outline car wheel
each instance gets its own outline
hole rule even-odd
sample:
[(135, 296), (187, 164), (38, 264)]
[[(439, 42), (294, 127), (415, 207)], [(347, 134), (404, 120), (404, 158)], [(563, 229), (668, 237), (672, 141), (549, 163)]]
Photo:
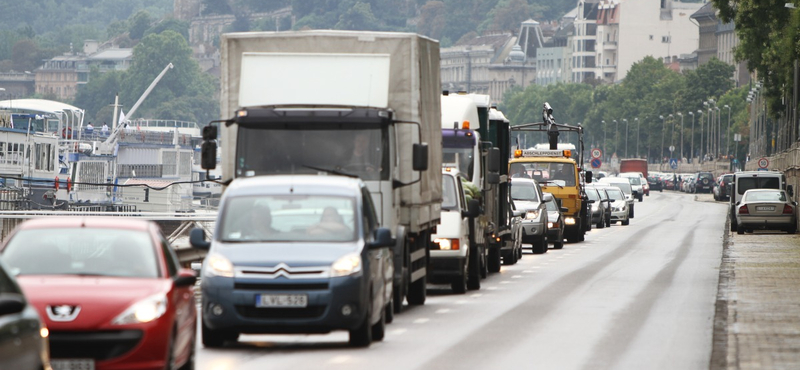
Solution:
[(394, 300), (392, 297), (392, 300), (386, 305), (385, 309), (385, 313), (386, 323), (392, 323), (394, 318)]
[(548, 247), (546, 238), (543, 234), (542, 236), (537, 238), (537, 239), (533, 245), (533, 253), (536, 254), (542, 254), (547, 252)]
[(630, 219), (624, 219), (626, 220), (622, 221), (622, 225), (625, 226), (629, 225), (630, 223)]
[(368, 309), (362, 323), (355, 329), (349, 331), (349, 345), (353, 347), (367, 347), (371, 344), (372, 340), (372, 328), (370, 324), (370, 317), (371, 315)]
[(372, 340), (377, 341), (381, 341), (385, 338), (386, 324), (385, 310), (381, 310), (381, 316), (378, 322), (371, 326), (371, 332)]
[(563, 231), (562, 233), (558, 235), (558, 241), (554, 242), (554, 249), (562, 249), (564, 245), (563, 238)]
[(601, 217), (599, 221), (596, 225), (596, 228), (601, 229), (605, 227), (605, 222), (604, 217)]
[(607, 215), (605, 219), (606, 227), (610, 227), (611, 226), (610, 215)]
[(233, 332), (225, 330), (218, 330), (212, 329), (206, 326), (205, 322), (203, 320), (202, 325), (202, 333), (201, 331), (203, 345), (207, 348), (219, 348), (223, 346), (226, 341), (236, 341), (238, 338), (238, 333)]
[(491, 248), (489, 249), (487, 265), (488, 269), (488, 272), (493, 273), (499, 272), (501, 268), (501, 255), (499, 247), (495, 248)]
[(788, 227), (787, 232), (790, 234), (796, 234), (797, 232), (797, 226), (794, 226), (789, 228)]
[(468, 286), (468, 266), (469, 264), (466, 260), (463, 264), (461, 276), (458, 277), (457, 280), (451, 283), (451, 288), (455, 294), (463, 294), (467, 292)]

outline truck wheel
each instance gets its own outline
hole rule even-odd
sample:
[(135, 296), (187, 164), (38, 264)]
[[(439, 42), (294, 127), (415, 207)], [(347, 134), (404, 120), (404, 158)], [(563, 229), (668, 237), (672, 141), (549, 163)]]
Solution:
[(468, 286), (468, 264), (467, 260), (463, 264), (462, 271), (461, 275), (457, 279), (457, 280), (451, 283), (451, 288), (455, 294), (463, 294), (467, 292)]
[(426, 275), (410, 284), (408, 293), (407, 300), (410, 305), (423, 305), (426, 299), (426, 295), (427, 275)]
[(488, 277), (488, 269), (487, 254), (486, 247), (484, 247), (486, 246), (480, 247), (480, 274), (482, 279), (484, 279)]
[(475, 253), (470, 253), (468, 257), (467, 270), (468, 270), (467, 281), (467, 288), (470, 290), (479, 290), (481, 286), (481, 277), (480, 248), (476, 247)]
[(488, 258), (487, 265), (489, 273), (495, 273), (500, 271), (501, 267), (501, 255), (499, 247), (497, 248), (490, 248)]

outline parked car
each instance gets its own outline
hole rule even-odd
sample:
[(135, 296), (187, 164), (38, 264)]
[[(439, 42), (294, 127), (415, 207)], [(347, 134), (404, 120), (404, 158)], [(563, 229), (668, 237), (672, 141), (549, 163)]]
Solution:
[(647, 178), (647, 182), (649, 186), (650, 190), (656, 191), (663, 192), (664, 187), (664, 183), (662, 179), (658, 176), (654, 175), (652, 175)]
[(695, 181), (694, 175), (688, 175), (682, 178), (681, 188), (681, 191), (687, 193), (694, 193)]
[(605, 196), (601, 196), (597, 188), (587, 185), (586, 192), (588, 198), (591, 203), (592, 221), (596, 228), (604, 228), (610, 221), (610, 209), (609, 205), (610, 201)]
[(512, 178), (510, 185), (510, 194), (517, 210), (524, 212), (524, 217), (522, 218), (520, 226), (522, 230), (521, 239), (523, 243), (532, 245), (532, 252), (536, 254), (546, 253), (548, 248), (547, 237), (548, 214), (543, 199), (543, 193), (538, 183), (534, 179), (520, 178)]
[(714, 175), (710, 172), (699, 172), (693, 176), (694, 180), (694, 184), (692, 187), (693, 193), (711, 193), (714, 185)]
[(367, 347), (374, 340), (382, 340), (393, 313), (392, 293), (394, 240), (389, 229), (381, 227), (368, 189), (361, 179), (335, 176), (296, 175), (240, 178), (233, 181), (222, 196), (213, 239), (206, 242), (203, 228), (192, 229), (190, 237), (192, 245), (209, 251), (203, 263), (202, 302), (202, 342), (205, 347), (221, 347), (227, 342), (236, 342), (240, 334), (325, 333), (337, 330), (348, 330), (350, 346)]
[(560, 207), (557, 203), (556, 198), (550, 193), (543, 193), (544, 201), (548, 215), (547, 236), (547, 241), (553, 243), (555, 249), (562, 249), (564, 242), (564, 236), (563, 234), (564, 230), (563, 213), (568, 212), (568, 208), (564, 207)]
[[(734, 173), (731, 182), (731, 186), (729, 206), (729, 214), (732, 221), (736, 219), (737, 207), (742, 200), (745, 192), (751, 189), (774, 189), (785, 190), (790, 197), (794, 196), (792, 185), (788, 185), (785, 173), (777, 171), (744, 171)], [(737, 222), (730, 222), (730, 231), (737, 231)]]
[(17, 274), (18, 282), (49, 328), (51, 360), (54, 369), (192, 369), (194, 364), (197, 313), (193, 287), (197, 278), (194, 271), (180, 268), (175, 252), (154, 222), (120, 217), (108, 218), (66, 217), (36, 219), (23, 222), (11, 233), (0, 251), (4, 262)]
[(611, 205), (611, 223), (621, 222), (624, 225), (629, 225), (630, 221), (628, 207), (630, 202), (628, 201), (627, 197), (620, 189), (613, 187), (607, 187), (602, 189), (607, 193), (609, 198), (612, 200)]
[(784, 230), (791, 234), (797, 233), (797, 223), (796, 212), (797, 202), (792, 201), (790, 197), (785, 190), (779, 189), (751, 189), (744, 192), (742, 197), (742, 201), (736, 204), (736, 213), (737, 233), (742, 234), (747, 231), (751, 232), (755, 229)]
[(718, 201), (728, 200), (730, 196), (729, 193), (730, 189), (730, 185), (733, 178), (733, 174), (725, 174), (718, 177), (714, 184), (713, 191), (714, 199)]
[(0, 369), (9, 369), (32, 370), (50, 369), (48, 342), (49, 338), (49, 330), (34, 307), (27, 301), (22, 290), (5, 264), (0, 260)]

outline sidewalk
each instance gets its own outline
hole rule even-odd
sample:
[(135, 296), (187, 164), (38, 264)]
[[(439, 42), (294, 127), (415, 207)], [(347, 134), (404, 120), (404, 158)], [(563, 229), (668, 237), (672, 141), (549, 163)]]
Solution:
[(710, 369), (800, 369), (800, 234), (791, 235), (781, 232), (758, 231), (754, 234), (738, 235), (729, 231), (729, 224), (726, 224), (716, 308), (713, 348)]

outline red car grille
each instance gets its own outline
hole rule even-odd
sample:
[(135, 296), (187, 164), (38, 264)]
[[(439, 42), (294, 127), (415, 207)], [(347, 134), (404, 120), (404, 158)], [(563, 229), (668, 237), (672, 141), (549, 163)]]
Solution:
[(266, 319), (307, 319), (320, 317), (325, 312), (326, 306), (311, 306), (303, 308), (259, 308), (251, 306), (241, 306), (237, 305), (236, 308), (237, 312), (242, 316), (247, 318)]
[(91, 358), (97, 360), (106, 360), (121, 356), (131, 350), (141, 341), (143, 334), (141, 330), (120, 330), (118, 331), (80, 332), (50, 332), (50, 350), (52, 358)]

